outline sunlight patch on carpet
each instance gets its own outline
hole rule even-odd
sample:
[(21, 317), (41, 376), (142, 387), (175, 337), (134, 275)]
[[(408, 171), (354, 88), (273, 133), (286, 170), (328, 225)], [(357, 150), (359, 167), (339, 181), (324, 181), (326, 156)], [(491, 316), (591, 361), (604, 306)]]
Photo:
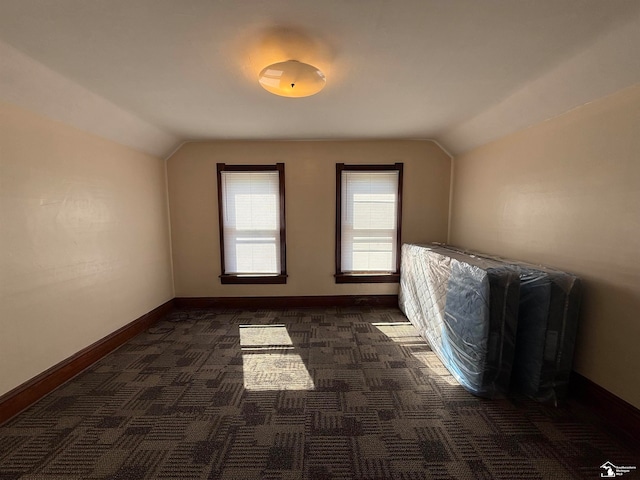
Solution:
[(284, 325), (240, 325), (240, 344), (242, 351), (243, 366), (244, 388), (248, 390), (311, 390), (315, 388), (314, 382), (301, 357), (297, 352), (292, 340)]
[[(387, 337), (396, 343), (406, 346), (417, 345), (419, 346), (424, 345), (425, 340), (421, 337), (413, 325), (409, 322), (379, 322), (371, 324)], [(441, 380), (450, 385), (459, 385), (459, 384), (438, 358), (436, 354), (432, 351), (427, 351), (420, 349), (411, 353), (413, 357), (419, 361)]]

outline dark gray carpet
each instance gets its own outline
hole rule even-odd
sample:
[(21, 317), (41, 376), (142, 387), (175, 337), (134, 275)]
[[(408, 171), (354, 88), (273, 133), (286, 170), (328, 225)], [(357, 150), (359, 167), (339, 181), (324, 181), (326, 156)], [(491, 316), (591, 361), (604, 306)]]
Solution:
[[(592, 424), (580, 420), (570, 409), (547, 407), (519, 397), (494, 400), (482, 400), (467, 393), (452, 378), (398, 309), (359, 308), (244, 311), (217, 310), (179, 311), (131, 341), (0, 428), (0, 479), (102, 479), (106, 480), (185, 479), (481, 479), (600, 478), (602, 463), (640, 466), (639, 453)], [(622, 478), (635, 478), (636, 471)]]

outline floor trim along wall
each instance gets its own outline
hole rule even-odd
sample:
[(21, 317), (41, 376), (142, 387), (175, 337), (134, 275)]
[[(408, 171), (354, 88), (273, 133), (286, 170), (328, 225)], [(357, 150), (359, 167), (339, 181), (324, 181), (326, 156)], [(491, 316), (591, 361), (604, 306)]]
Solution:
[(50, 368), (0, 397), (0, 424), (1, 424), (61, 385), (133, 337), (147, 329), (173, 310), (173, 299), (162, 305), (117, 330)]
[(610, 430), (615, 430), (630, 441), (636, 443), (640, 448), (640, 410), (582, 375), (574, 371), (571, 376), (569, 390), (573, 405), (577, 402), (588, 410), (589, 414), (597, 416), (595, 420), (606, 424)]
[[(0, 425), (67, 381), (127, 341), (148, 328), (170, 313), (175, 308), (230, 308), (234, 309), (283, 308), (320, 308), (361, 306), (398, 307), (398, 295), (342, 295), (336, 296), (255, 297), (177, 297), (165, 303), (33, 378), (0, 397)], [(571, 403), (575, 406), (581, 405), (593, 420), (603, 422), (631, 440), (640, 438), (640, 410), (611, 393), (580, 374), (573, 372), (570, 383)]]
[(292, 296), (250, 297), (178, 297), (174, 299), (176, 308), (278, 308), (303, 308), (318, 307), (322, 308), (335, 307), (371, 306), (386, 307), (398, 307), (398, 295), (392, 294), (390, 295), (350, 295), (328, 296)]

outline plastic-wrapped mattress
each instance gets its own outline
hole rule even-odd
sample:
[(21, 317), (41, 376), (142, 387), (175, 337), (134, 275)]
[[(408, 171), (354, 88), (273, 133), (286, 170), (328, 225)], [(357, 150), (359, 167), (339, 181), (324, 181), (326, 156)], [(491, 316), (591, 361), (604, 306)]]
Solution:
[(581, 296), (581, 283), (579, 278), (572, 274), (542, 266), (506, 260), (501, 258), (458, 249), (450, 246), (440, 246), (449, 250), (502, 262), (518, 269), (520, 277), (520, 296), (515, 356), (512, 373), (512, 388), (540, 402), (557, 403), (566, 398), (577, 332), (579, 311)]
[(402, 248), (399, 305), (407, 317), (429, 343), (432, 349), (451, 373), (462, 386), (475, 395), (490, 397), (507, 392), (509, 386), (515, 347), (520, 280), (518, 270), (512, 266), (489, 259), (477, 257), (435, 245), (422, 245), (404, 244)]
[(580, 280), (575, 276), (567, 273), (542, 267), (535, 267), (524, 264), (517, 264), (521, 272), (521, 289), (518, 330), (516, 340), (516, 351), (512, 381), (514, 388), (539, 401), (556, 403), (566, 397), (569, 378), (572, 368), (572, 362), (577, 330), (581, 288)]

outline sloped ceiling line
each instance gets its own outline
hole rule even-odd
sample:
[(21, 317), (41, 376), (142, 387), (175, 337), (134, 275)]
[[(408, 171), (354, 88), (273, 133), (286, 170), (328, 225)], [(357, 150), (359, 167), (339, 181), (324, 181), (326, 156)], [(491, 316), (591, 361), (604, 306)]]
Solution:
[(180, 143), (179, 138), (147, 122), (61, 75), (6, 44), (0, 41), (0, 58), (2, 58), (0, 74), (0, 101), (16, 105), (53, 119), (151, 155), (163, 157), (169, 152), (175, 150)]
[(453, 126), (439, 133), (437, 137), (446, 145), (451, 146), (453, 155), (459, 155), (494, 140), (558, 116), (580, 106), (640, 83), (640, 16), (618, 28), (608, 32), (587, 48), (555, 68), (530, 82), (495, 106), (468, 120)]
[[(567, 0), (529, 0), (509, 3), (502, 0), (404, 0), (401, 9), (391, 0), (289, 0), (226, 2), (203, 0), (176, 2), (109, 0), (55, 2), (6, 0), (0, 3), (0, 99), (145, 152), (167, 159), (185, 141), (222, 140), (304, 140), (431, 139), (454, 156), (640, 82), (640, 1)], [(245, 51), (251, 37), (276, 25), (290, 25), (298, 39), (309, 33), (308, 45), (322, 44), (323, 55), (330, 75), (322, 94), (306, 99), (281, 99), (260, 89), (252, 74), (256, 56)], [(259, 46), (273, 48), (271, 40)]]

